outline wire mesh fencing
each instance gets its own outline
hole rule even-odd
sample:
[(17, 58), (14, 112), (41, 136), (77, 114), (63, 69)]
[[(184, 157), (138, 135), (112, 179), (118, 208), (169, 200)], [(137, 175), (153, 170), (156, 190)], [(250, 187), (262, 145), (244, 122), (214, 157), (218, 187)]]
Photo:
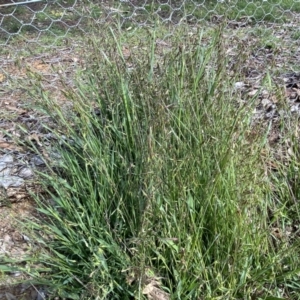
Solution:
[(232, 30), (244, 28), (245, 39), (251, 35), (254, 39), (256, 34), (262, 35), (265, 41), (270, 41), (278, 39), (286, 39), (287, 31), (293, 31), (289, 36), (293, 37), (288, 43), (295, 43), (300, 35), (298, 27), (300, 7), (300, 0), (267, 0), (261, 1), (251, 0), (150, 0), (121, 0), (117, 1), (109, 0), (27, 0), (0, 0), (0, 81), (4, 81), (8, 78), (15, 76), (13, 66), (26, 57), (33, 64), (53, 51), (58, 53), (62, 56), (68, 56), (71, 50), (78, 46), (82, 40), (80, 37), (89, 35), (95, 27), (106, 30), (109, 24), (118, 24), (123, 30), (133, 32), (143, 27), (153, 27), (161, 23), (164, 27), (164, 34), (159, 41), (166, 42), (180, 24), (184, 24), (193, 28), (204, 26), (206, 28), (221, 24)]
[(200, 0), (149, 0), (118, 0), (120, 1), (106, 0), (99, 1), (91, 0), (2, 0), (0, 3), (0, 21), (1, 45), (7, 44), (12, 37), (28, 31), (40, 33), (47, 32), (56, 36), (59, 29), (63, 29), (66, 34), (71, 28), (78, 27), (84, 23), (84, 20), (89, 19), (96, 23), (101, 23), (117, 19), (124, 27), (134, 24), (138, 26), (152, 25), (154, 20), (175, 25), (181, 22), (185, 22), (193, 24), (205, 21), (219, 21), (225, 17), (232, 21), (246, 21), (250, 23), (273, 22), (289, 22), (300, 10), (300, 0), (268, 0), (258, 1), (254, 0), (250, 1), (226, 0), (214, 0), (210, 1)]

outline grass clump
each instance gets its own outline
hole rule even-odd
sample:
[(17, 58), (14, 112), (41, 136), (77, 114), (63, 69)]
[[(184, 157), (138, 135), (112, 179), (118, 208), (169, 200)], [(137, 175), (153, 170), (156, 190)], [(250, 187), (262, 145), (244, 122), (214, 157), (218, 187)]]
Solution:
[(203, 31), (183, 41), (173, 41), (172, 49), (165, 55), (156, 50), (154, 29), (148, 42), (148, 54), (129, 58), (123, 57), (122, 37), (113, 33), (89, 44), (90, 58), (86, 68), (78, 76), (76, 88), (66, 88), (65, 96), (73, 106), (67, 110), (36, 85), (37, 95), (42, 95), (41, 108), (57, 125), (52, 129), (46, 125), (57, 141), (48, 152), (50, 157), (57, 157), (49, 160), (49, 172), (41, 178), (47, 194), (38, 197), (39, 212), (46, 217), (44, 223), (39, 220), (27, 224), (32, 230), (35, 243), (40, 246), (36, 260), (45, 267), (40, 270), (32, 264), (24, 269), (40, 283), (50, 286), (55, 294), (72, 299), (151, 299), (151, 293), (159, 292), (168, 299), (246, 299), (282, 295), (287, 278), (294, 276), (299, 264), (291, 255), (295, 249), (278, 243), (275, 247), (270, 234), (270, 211), (275, 205), (261, 152), (265, 145), (264, 135), (249, 139), (251, 102), (244, 106), (237, 105), (239, 96), (233, 87), (238, 78), (228, 78), (221, 35), (218, 30), (208, 38)]

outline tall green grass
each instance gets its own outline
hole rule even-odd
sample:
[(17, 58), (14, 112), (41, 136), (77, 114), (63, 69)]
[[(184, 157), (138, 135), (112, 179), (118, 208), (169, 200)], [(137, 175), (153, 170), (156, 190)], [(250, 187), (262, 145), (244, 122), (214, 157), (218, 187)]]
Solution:
[[(202, 30), (194, 37), (173, 41), (173, 48), (165, 55), (156, 48), (154, 31), (147, 42), (148, 55), (140, 54), (128, 61), (122, 55), (122, 33), (111, 33), (95, 40), (87, 45), (89, 58), (85, 69), (78, 74), (76, 88), (66, 87), (64, 94), (72, 106), (61, 105), (37, 84), (35, 98), (40, 109), (55, 122), (55, 126), (44, 125), (56, 138), (48, 152), (48, 173), (40, 175), (45, 194), (36, 196), (41, 218), (26, 224), (37, 251), (35, 259), (22, 269), (32, 276), (36, 282), (48, 286), (52, 293), (70, 299), (147, 299), (147, 288), (155, 286), (175, 299), (272, 299), (285, 296), (299, 269), (295, 245), (272, 241), (270, 226), (278, 216), (270, 217), (270, 211), (278, 211), (281, 204), (275, 201), (262, 153), (266, 145), (266, 133), (254, 133), (250, 120), (255, 98), (245, 105), (238, 104), (240, 96), (233, 84), (241, 78), (228, 76), (221, 34), (218, 30), (208, 38)], [(290, 297), (299, 295), (299, 286), (294, 285)]]

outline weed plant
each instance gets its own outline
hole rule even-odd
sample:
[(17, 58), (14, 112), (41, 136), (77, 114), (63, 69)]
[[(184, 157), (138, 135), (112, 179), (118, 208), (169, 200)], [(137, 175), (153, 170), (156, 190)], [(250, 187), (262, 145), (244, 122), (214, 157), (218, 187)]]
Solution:
[[(49, 172), (40, 176), (45, 193), (36, 197), (41, 218), (29, 221), (26, 225), (30, 230), (34, 248), (39, 247), (36, 257), (23, 268), (37, 283), (44, 284), (56, 295), (71, 299), (151, 299), (148, 291), (154, 288), (174, 299), (280, 299), (288, 294), (290, 299), (299, 299), (299, 261), (295, 244), (273, 240), (270, 227), (285, 214), (287, 221), (289, 214), (283, 194), (290, 199), (287, 186), (279, 177), (280, 187), (276, 201), (262, 152), (266, 145), (266, 134), (251, 135), (251, 113), (256, 97), (244, 105), (239, 105), (239, 94), (233, 87), (240, 78), (228, 76), (221, 34), (218, 30), (208, 37), (203, 30), (193, 37), (174, 40), (167, 54), (158, 51), (154, 29), (145, 43), (147, 51), (129, 59), (123, 56), (123, 33), (112, 31), (101, 39), (93, 39), (87, 46), (89, 55), (85, 69), (78, 74), (76, 88), (66, 87), (64, 93), (72, 108), (59, 104), (36, 83), (35, 88), (40, 98), (36, 99), (40, 107), (55, 123), (55, 128), (44, 125), (56, 138), (49, 155), (55, 150), (56, 157), (48, 160)], [(298, 219), (299, 215), (294, 202), (293, 217)]]

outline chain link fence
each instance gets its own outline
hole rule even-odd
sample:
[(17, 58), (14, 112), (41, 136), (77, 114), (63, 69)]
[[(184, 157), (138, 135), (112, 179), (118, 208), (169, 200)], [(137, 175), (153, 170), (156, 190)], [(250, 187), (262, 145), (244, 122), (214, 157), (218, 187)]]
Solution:
[[(81, 36), (89, 35), (96, 26), (106, 28), (108, 24), (118, 23), (120, 27), (127, 31), (133, 31), (142, 27), (150, 27), (160, 24), (165, 25), (165, 37), (160, 38), (163, 42), (172, 34), (179, 24), (186, 24), (193, 28), (202, 26), (209, 27), (221, 23), (233, 30), (239, 28), (246, 28), (248, 36), (251, 32), (264, 35), (264, 40), (280, 39), (285, 38), (285, 33), (292, 27), (291, 42), (295, 43), (300, 35), (298, 27), (300, 11), (300, 0), (265, 0), (261, 1), (237, 0), (156, 0), (152, 1), (144, 0), (121, 0), (117, 1), (107, 0), (100, 1), (83, 0), (0, 0), (0, 83), (11, 77), (19, 75), (14, 67), (16, 63), (25, 58), (33, 64), (43, 58), (50, 57), (50, 52), (60, 53), (60, 56), (66, 58), (74, 48), (82, 42)], [(264, 29), (269, 31), (266, 34), (258, 31)]]

